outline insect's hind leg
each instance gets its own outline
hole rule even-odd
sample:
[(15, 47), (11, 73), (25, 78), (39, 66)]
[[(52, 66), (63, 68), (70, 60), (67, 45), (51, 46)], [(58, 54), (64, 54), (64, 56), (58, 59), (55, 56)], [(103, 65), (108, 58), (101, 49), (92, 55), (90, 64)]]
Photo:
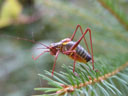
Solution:
[(92, 42), (91, 33), (91, 29), (89, 28), (87, 28), (79, 40), (71, 47), (69, 51), (72, 50), (74, 50), (78, 45), (84, 37), (87, 32), (89, 32), (90, 39), (91, 49), (92, 62), (93, 69), (94, 71), (94, 64), (93, 51)]
[[(76, 27), (76, 28), (71, 38), (71, 40), (73, 40), (76, 33), (78, 29), (79, 28), (80, 28), (80, 32), (81, 32), (83, 36), (83, 31), (81, 26), (78, 24)], [(85, 44), (87, 48), (89, 55), (90, 53), (89, 48), (86, 40), (85, 37), (83, 37), (84, 39)]]

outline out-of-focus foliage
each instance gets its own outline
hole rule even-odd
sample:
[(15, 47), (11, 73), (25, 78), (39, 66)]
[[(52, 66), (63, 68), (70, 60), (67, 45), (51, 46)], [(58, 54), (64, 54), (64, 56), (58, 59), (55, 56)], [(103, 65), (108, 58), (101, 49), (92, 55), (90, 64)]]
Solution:
[(22, 5), (17, 1), (19, 0), (5, 0), (2, 5), (0, 15), (0, 28), (10, 25), (12, 21), (17, 19), (20, 15), (22, 11)]
[[(38, 47), (43, 47), (39, 44), (32, 44), (31, 42), (23, 40), (18, 40), (18, 37), (22, 38), (33, 39), (39, 42), (46, 43), (44, 44), (48, 45), (52, 42), (57, 42), (63, 39), (71, 36), (74, 31), (77, 24), (80, 24), (84, 31), (88, 27), (92, 29), (92, 34), (94, 54), (95, 58), (104, 58), (104, 62), (107, 62), (107, 64), (114, 64), (116, 69), (119, 65), (124, 64), (128, 58), (127, 51), (128, 45), (128, 32), (124, 28), (112, 14), (100, 5), (98, 1), (94, 0), (38, 0), (34, 0), (33, 4), (29, 6), (29, 0), (21, 0), (22, 8), (22, 13), (34, 13), (38, 10), (41, 14), (41, 20), (37, 21), (30, 24), (12, 24), (0, 29), (0, 86), (0, 96), (29, 96), (33, 94), (43, 94), (33, 90), (34, 88), (48, 86), (46, 81), (44, 81), (37, 76), (37, 73), (44, 74), (44, 70), (48, 70), (48, 71), (52, 69), (52, 65), (54, 61), (54, 57), (49, 55), (50, 54), (45, 54), (36, 61), (32, 60), (31, 56), (33, 55), (36, 56), (44, 50), (37, 50)], [(73, 61), (69, 59), (69, 58), (65, 56), (60, 54), (56, 66), (56, 71), (63, 71), (62, 64), (65, 64), (65, 66), (73, 65)], [(127, 5), (128, 5), (127, 1), (123, 1), (126, 3), (121, 3), (118, 5), (125, 5), (124, 9), (127, 11)], [(74, 40), (78, 40), (81, 35), (79, 30)], [(0, 0), (1, 9), (4, 3), (3, 0)], [(86, 35), (87, 40), (89, 43), (89, 37), (90, 36)], [(81, 45), (86, 48), (82, 40)], [(119, 88), (118, 82), (115, 82)], [(123, 0), (117, 0), (121, 2)], [(26, 5), (28, 7), (22, 7)]]
[[(33, 8), (31, 3), (30, 6), (26, 7), (23, 8), (23, 7), (19, 1), (17, 0), (5, 0), (2, 5), (1, 7), (0, 16), (0, 29), (1, 29), (8, 26), (13, 25), (17, 25), (24, 24), (22, 25), (29, 24), (30, 24), (34, 22), (39, 20), (41, 17), (40, 11), (39, 13), (38, 10), (34, 9), (34, 6)], [(32, 12), (27, 11), (28, 8), (29, 8), (30, 11), (30, 8)], [(25, 12), (24, 11), (23, 9), (26, 9)], [(27, 1), (26, 3), (28, 3)], [(26, 11), (27, 13), (26, 15)]]
[(122, 11), (124, 10), (120, 10), (122, 9), (118, 6), (120, 5), (116, 5), (118, 4), (113, 0), (98, 0), (99, 2), (99, 4), (100, 2), (102, 6), (108, 10), (111, 14), (115, 16), (115, 17), (126, 29), (127, 31), (128, 29), (128, 19), (127, 14), (124, 14), (126, 13)]

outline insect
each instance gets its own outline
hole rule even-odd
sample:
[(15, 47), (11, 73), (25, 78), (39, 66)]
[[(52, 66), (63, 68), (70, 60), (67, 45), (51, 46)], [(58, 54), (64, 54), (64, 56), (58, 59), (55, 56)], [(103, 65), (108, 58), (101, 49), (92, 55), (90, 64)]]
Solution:
[[(91, 29), (89, 28), (86, 29), (85, 32), (83, 32), (82, 27), (78, 24), (76, 27), (76, 28), (73, 34), (70, 38), (66, 38), (62, 40), (59, 42), (55, 43), (51, 43), (50, 46), (45, 46), (47, 45), (41, 44), (46, 48), (44, 49), (49, 49), (45, 51), (44, 51), (39, 55), (36, 57), (32, 56), (33, 59), (36, 60), (42, 55), (47, 52), (50, 52), (51, 55), (55, 56), (55, 59), (52, 71), (52, 77), (54, 72), (56, 62), (58, 57), (59, 53), (61, 53), (68, 56), (69, 57), (74, 60), (73, 71), (73, 72), (75, 71), (75, 67), (76, 61), (84, 63), (90, 62), (88, 61), (92, 60), (92, 66), (94, 71), (94, 66), (93, 51), (92, 42), (91, 33)], [(76, 33), (79, 27), (80, 29), (80, 33), (81, 31), (82, 35), (78, 41), (74, 42), (73, 40)], [(86, 41), (85, 36), (88, 31), (89, 33), (90, 38), (91, 50), (91, 55)], [(80, 43), (83, 38), (85, 43), (85, 44), (87, 47), (88, 52), (78, 43)]]

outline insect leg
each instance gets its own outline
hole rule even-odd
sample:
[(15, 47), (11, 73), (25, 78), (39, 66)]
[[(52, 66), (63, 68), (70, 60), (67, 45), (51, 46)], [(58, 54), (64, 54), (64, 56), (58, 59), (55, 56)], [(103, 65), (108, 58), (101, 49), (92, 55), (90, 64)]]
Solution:
[(73, 68), (73, 72), (75, 72), (75, 68), (76, 60), (76, 54), (74, 57), (74, 63)]
[(71, 53), (75, 53), (75, 50), (69, 50), (71, 51), (66, 51), (62, 53), (65, 54), (67, 55)]
[(46, 52), (51, 52), (49, 51), (45, 51), (41, 53), (41, 54), (36, 57), (32, 56), (33, 60), (36, 60), (42, 55)]
[(61, 51), (57, 51), (55, 58), (55, 59), (52, 71), (52, 77), (54, 72), (56, 61), (60, 52)]
[(74, 50), (70, 50), (72, 51), (66, 51), (62, 53), (69, 55), (74, 53), (74, 60), (73, 71), (74, 73), (75, 69), (76, 59), (76, 51)]
[(94, 71), (94, 65), (93, 52), (92, 42), (91, 33), (91, 29), (89, 28), (87, 28), (79, 40), (71, 47), (69, 51), (72, 50), (74, 50), (78, 45), (84, 37), (87, 32), (89, 32), (90, 39), (91, 49), (92, 62), (93, 69)]
[[(80, 32), (81, 32), (83, 36), (83, 31), (81, 26), (78, 24), (76, 27), (76, 28), (71, 38), (71, 40), (73, 40), (76, 33), (78, 29), (79, 28), (80, 28)], [(87, 48), (89, 55), (90, 53), (89, 48), (86, 40), (85, 37), (83, 37), (84, 39), (85, 44)]]

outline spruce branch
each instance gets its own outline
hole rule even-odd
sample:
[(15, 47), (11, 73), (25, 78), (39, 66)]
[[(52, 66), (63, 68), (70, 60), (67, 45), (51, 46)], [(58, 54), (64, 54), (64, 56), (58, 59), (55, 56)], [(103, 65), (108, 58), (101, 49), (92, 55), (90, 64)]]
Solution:
[(117, 4), (116, 5), (115, 1), (111, 0), (98, 0), (101, 5), (105, 8), (114, 16), (115, 16), (118, 21), (124, 26), (127, 31), (128, 29), (128, 20), (127, 15), (122, 11), (124, 10), (121, 10)]
[(76, 89), (80, 89), (81, 87), (85, 87), (92, 84), (99, 82), (100, 82), (104, 83), (101, 81), (105, 80), (114, 75), (121, 71), (128, 66), (128, 62), (125, 63), (127, 64), (124, 64), (112, 72), (106, 74), (97, 78), (91, 79), (90, 77), (90, 80), (83, 83), (81, 83), (78, 85), (71, 86), (69, 85), (61, 85), (63, 88), (55, 93), (58, 93), (56, 94), (62, 93), (60, 94), (64, 94), (68, 92), (68, 93), (71, 92), (72, 92)]
[[(72, 94), (79, 94), (78, 96), (80, 96), (80, 94), (85, 94), (83, 95), (89, 96), (92, 94), (97, 94), (97, 96), (102, 93), (103, 94), (106, 96), (111, 96), (111, 94), (115, 94), (115, 95), (119, 94), (119, 96), (122, 95), (122, 90), (119, 90), (117, 86), (113, 83), (115, 83), (114, 81), (115, 79), (120, 82), (122, 83), (121, 86), (122, 88), (126, 87), (124, 88), (128, 89), (126, 86), (128, 85), (127, 78), (128, 80), (128, 76), (126, 76), (126, 74), (122, 72), (119, 71), (121, 71), (128, 66), (128, 62), (127, 62), (119, 67), (113, 71), (111, 70), (114, 70), (110, 68), (110, 67), (104, 70), (100, 70), (106, 68), (107, 64), (103, 64), (103, 62), (102, 61), (103, 66), (98, 67), (101, 62), (98, 64), (95, 65), (97, 65), (96, 67), (99, 71), (100, 72), (92, 70), (91, 65), (89, 64), (81, 64), (77, 65), (76, 71), (75, 75), (72, 71), (73, 68), (70, 66), (71, 67), (64, 66), (66, 72), (62, 72), (58, 73), (56, 71), (53, 78), (49, 78), (51, 77), (51, 73), (49, 71), (45, 71), (48, 76), (41, 74), (39, 74), (42, 78), (48, 81), (51, 86), (55, 86), (51, 88), (35, 88), (35, 90), (42, 91), (43, 91), (50, 94), (36, 95), (37, 96), (51, 96), (49, 95), (56, 96), (54, 95), (58, 96), (62, 95), (67, 96), (71, 95), (76, 96)], [(55, 92), (51, 94), (49, 92)], [(96, 95), (91, 95), (91, 96), (95, 96)], [(121, 75), (122, 78), (120, 78)], [(119, 74), (120, 76), (118, 76)]]

